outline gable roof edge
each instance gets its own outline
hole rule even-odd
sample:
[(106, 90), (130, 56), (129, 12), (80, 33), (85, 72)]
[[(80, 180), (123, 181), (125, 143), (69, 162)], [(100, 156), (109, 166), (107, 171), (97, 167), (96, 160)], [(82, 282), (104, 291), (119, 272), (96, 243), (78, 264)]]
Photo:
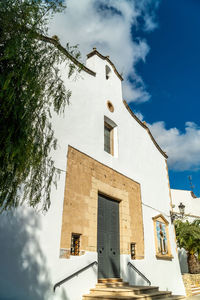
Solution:
[(166, 159), (168, 158), (167, 154), (164, 152), (155, 140), (152, 134), (147, 125), (146, 125), (141, 121), (139, 119), (132, 111), (129, 106), (125, 100), (123, 100), (123, 102), (126, 108), (133, 118), (147, 131), (151, 139), (156, 147), (159, 151), (165, 158)]
[(123, 77), (120, 75), (115, 66), (109, 58), (109, 56), (104, 56), (95, 49), (97, 48), (93, 48), (93, 51), (88, 54), (87, 53), (87, 58), (89, 58), (95, 55), (96, 55), (102, 59), (107, 61), (112, 67), (115, 73), (119, 78), (122, 82), (123, 81)]

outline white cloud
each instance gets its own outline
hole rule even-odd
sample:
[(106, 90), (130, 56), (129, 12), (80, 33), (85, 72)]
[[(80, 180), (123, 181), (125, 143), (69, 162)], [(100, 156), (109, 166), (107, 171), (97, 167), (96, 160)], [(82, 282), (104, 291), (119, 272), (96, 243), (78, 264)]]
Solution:
[(140, 77), (136, 72), (135, 67), (138, 61), (143, 60), (144, 62), (149, 51), (149, 47), (146, 41), (138, 37), (133, 40), (131, 32), (133, 28), (138, 29), (139, 24), (138, 20), (139, 16), (143, 21), (142, 29), (147, 31), (152, 30), (156, 27), (155, 18), (155, 10), (159, 1), (157, 0), (95, 0), (68, 0), (66, 12), (62, 14), (58, 14), (52, 22), (50, 28), (51, 35), (58, 35), (61, 41), (64, 45), (68, 42), (72, 45), (78, 44), (83, 57), (95, 47), (104, 55), (108, 55), (118, 69), (119, 73), (123, 73), (124, 80), (123, 87), (123, 92), (124, 98), (128, 101), (146, 102), (151, 97), (145, 89), (145, 85)]
[(200, 128), (195, 123), (191, 122), (185, 122), (185, 130), (186, 131), (182, 132), (176, 128), (166, 129), (165, 122), (157, 122), (150, 125), (149, 123), (148, 125), (152, 133), (156, 140), (163, 150), (167, 152), (168, 158), (169, 167), (174, 170), (181, 171), (187, 170), (191, 170), (195, 171), (200, 169)]
[(144, 117), (141, 112), (135, 111), (134, 112), (134, 113), (136, 116), (140, 121), (144, 121)]
[(137, 4), (141, 11), (143, 12), (144, 16), (144, 30), (147, 31), (151, 31), (156, 30), (154, 29), (158, 27), (158, 25), (156, 21), (156, 11), (159, 6), (161, 1), (159, 0), (154, 0), (152, 3), (152, 0), (141, 0), (137, 2)]
[[(83, 57), (95, 47), (104, 55), (108, 55), (124, 78), (123, 87), (123, 97), (128, 101), (144, 102), (149, 100), (150, 96), (141, 77), (137, 73), (135, 67), (137, 63), (141, 60), (145, 62), (146, 57), (150, 49), (146, 41), (136, 36), (132, 37), (132, 29), (150, 31), (154, 30), (158, 25), (156, 22), (156, 10), (159, 6), (160, 0), (81, 0), (68, 0), (66, 12), (62, 14), (58, 14), (51, 24), (51, 35), (57, 34), (64, 46), (68, 41), (72, 45), (78, 44)], [(169, 156), (168, 162), (171, 169), (178, 170), (189, 170), (200, 169), (200, 128), (195, 124), (189, 121), (185, 125), (185, 131), (182, 132), (176, 128), (167, 129), (164, 122), (158, 122), (148, 125), (158, 143)], [(139, 112), (135, 112), (139, 119), (143, 121), (143, 115)], [(139, 18), (143, 20), (139, 23)]]

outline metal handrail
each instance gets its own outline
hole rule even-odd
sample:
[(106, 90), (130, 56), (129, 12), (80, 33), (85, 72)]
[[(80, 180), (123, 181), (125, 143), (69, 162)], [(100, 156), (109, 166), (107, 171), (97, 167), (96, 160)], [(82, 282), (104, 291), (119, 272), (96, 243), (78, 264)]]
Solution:
[(55, 293), (56, 288), (72, 278), (82, 272), (89, 268), (95, 264), (99, 264), (97, 263), (99, 262), (95, 261), (82, 268), (77, 271), (69, 276), (58, 282), (54, 285), (53, 290)]
[(151, 286), (151, 282), (147, 279), (145, 275), (140, 272), (132, 263), (128, 262), (127, 266), (128, 265), (130, 265), (132, 268), (133, 269), (149, 284), (149, 286)]

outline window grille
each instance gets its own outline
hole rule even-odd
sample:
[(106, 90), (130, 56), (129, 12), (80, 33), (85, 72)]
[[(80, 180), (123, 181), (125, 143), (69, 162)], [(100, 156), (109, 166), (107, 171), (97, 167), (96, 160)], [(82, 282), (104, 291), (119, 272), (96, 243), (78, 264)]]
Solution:
[(72, 233), (71, 242), (71, 249), (70, 254), (73, 255), (79, 255), (80, 253), (80, 234), (76, 234)]
[(132, 243), (130, 244), (131, 250), (131, 259), (135, 259), (136, 255), (136, 243)]

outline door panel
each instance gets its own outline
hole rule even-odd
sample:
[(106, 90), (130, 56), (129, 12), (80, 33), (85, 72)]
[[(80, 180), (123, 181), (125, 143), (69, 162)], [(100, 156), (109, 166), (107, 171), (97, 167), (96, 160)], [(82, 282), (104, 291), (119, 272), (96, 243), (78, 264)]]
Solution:
[(98, 278), (116, 278), (120, 277), (120, 262), (119, 239), (119, 202), (112, 200), (105, 196), (99, 195), (98, 198), (98, 236), (97, 240), (98, 256)]

